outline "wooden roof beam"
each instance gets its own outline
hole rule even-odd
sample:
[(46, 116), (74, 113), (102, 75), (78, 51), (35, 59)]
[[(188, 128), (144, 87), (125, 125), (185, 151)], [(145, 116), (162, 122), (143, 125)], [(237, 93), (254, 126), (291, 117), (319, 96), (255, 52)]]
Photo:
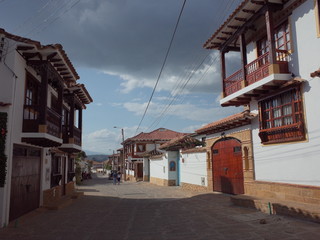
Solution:
[(264, 3), (264, 6), (259, 9), (255, 14), (242, 25), (240, 26), (235, 26), (227, 25), (228, 28), (233, 28), (234, 26), (236, 30), (232, 36), (225, 42), (221, 45), (220, 50), (221, 51), (222, 51), (229, 45), (233, 42), (237, 40), (238, 38), (247, 28), (248, 27), (254, 24), (257, 19), (267, 11), (267, 9), (271, 9), (269, 8), (276, 10), (280, 9), (284, 6), (283, 5), (282, 3)]
[(52, 53), (47, 56), (47, 60), (49, 60), (56, 56), (57, 54), (57, 52), (54, 52)]
[(60, 67), (65, 66), (65, 64), (57, 63), (53, 64), (54, 67)]
[(242, 22), (246, 22), (248, 20), (245, 18), (235, 17), (235, 20)]
[(242, 11), (246, 13), (255, 14), (255, 11), (253, 10), (246, 9), (242, 9)]
[(59, 62), (63, 60), (59, 59), (51, 58), (53, 59), (49, 59), (51, 63), (52, 62)]
[(229, 32), (223, 31), (220, 33), (227, 35), (233, 35), (233, 32)]
[(264, 5), (266, 3), (263, 1), (252, 0), (250, 1), (254, 4), (260, 5)]

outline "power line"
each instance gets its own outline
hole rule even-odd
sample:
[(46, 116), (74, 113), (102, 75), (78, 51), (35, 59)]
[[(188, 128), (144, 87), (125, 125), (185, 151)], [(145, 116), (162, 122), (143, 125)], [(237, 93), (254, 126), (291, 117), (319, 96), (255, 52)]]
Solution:
[(167, 59), (168, 56), (174, 39), (176, 33), (180, 20), (181, 17), (183, 12), (186, 1), (187, 0), (184, 0), (182, 7), (180, 11), (180, 13), (176, 24), (175, 27), (170, 43), (166, 53), (164, 61), (161, 68), (156, 82), (149, 100), (147, 106), (145, 110), (142, 118), (136, 130), (136, 134), (137, 133), (145, 116), (150, 104), (159, 81), (162, 74), (162, 72), (166, 63)]
[[(185, 97), (182, 98), (182, 93), (195, 73), (199, 70), (199, 69), (204, 63), (207, 58), (207, 57), (212, 53), (208, 52), (201, 62), (195, 67), (193, 69), (187, 77), (180, 91), (181, 93), (179, 94), (172, 94), (174, 95), (169, 104), (163, 108), (162, 112), (159, 115), (152, 123), (148, 129), (150, 129), (154, 126), (155, 128), (161, 121), (165, 116), (165, 115), (169, 110), (169, 109), (173, 104), (177, 100), (181, 99), (180, 103), (182, 103), (185, 99)], [(225, 15), (230, 9), (234, 3), (236, 1), (234, 0), (229, 2), (228, 2), (225, 8), (221, 13), (219, 17), (218, 18), (218, 22), (222, 22), (226, 16)], [(208, 71), (213, 65), (216, 61), (217, 60), (217, 56), (212, 59), (210, 64), (209, 62), (208, 64), (209, 66), (204, 73), (200, 78), (191, 88), (191, 90), (196, 86), (198, 85), (200, 81), (204, 78)], [(177, 89), (182, 81), (184, 79), (181, 79), (177, 85), (175, 89)]]

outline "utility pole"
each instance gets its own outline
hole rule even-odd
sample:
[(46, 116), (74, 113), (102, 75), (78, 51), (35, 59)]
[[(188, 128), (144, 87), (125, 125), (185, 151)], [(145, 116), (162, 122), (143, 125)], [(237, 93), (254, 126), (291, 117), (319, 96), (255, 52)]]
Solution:
[[(126, 181), (126, 174), (125, 159), (125, 153), (124, 138), (124, 130), (125, 129), (121, 128), (122, 140), (123, 148), (122, 152), (123, 150), (122, 159), (122, 172), (124, 177), (124, 181)], [(118, 128), (120, 127), (114, 126), (114, 128)]]
[(123, 156), (122, 163), (122, 170), (124, 178), (124, 181), (126, 181), (126, 173), (125, 158), (125, 152), (124, 137), (124, 130), (123, 128), (121, 129), (122, 135), (122, 141), (123, 147), (123, 151), (122, 158)]

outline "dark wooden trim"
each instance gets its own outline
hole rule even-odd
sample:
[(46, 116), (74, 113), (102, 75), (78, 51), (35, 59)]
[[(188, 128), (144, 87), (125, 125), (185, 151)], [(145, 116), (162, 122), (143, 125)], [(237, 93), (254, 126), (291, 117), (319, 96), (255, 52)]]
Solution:
[(247, 51), (246, 46), (245, 35), (243, 32), (240, 36), (240, 45), (241, 59), (243, 78), (246, 83), (246, 74), (247, 76), (246, 72), (247, 58)]
[(40, 94), (40, 98), (39, 107), (40, 105), (39, 114), (39, 123), (43, 125), (47, 124), (46, 123), (47, 115), (47, 108), (48, 90), (48, 79), (47, 68), (46, 64), (42, 64), (41, 67), (41, 73)]
[(266, 26), (267, 32), (267, 36), (269, 51), (269, 60), (270, 64), (275, 64), (277, 60), (276, 57), (276, 51), (274, 35), (275, 30), (274, 29), (273, 13), (270, 8), (267, 8), (267, 10), (265, 13)]
[(225, 90), (224, 81), (225, 77), (226, 79), (226, 72), (225, 59), (225, 55), (224, 51), (220, 51), (220, 55), (221, 71), (221, 76), (222, 80), (223, 92), (223, 94)]

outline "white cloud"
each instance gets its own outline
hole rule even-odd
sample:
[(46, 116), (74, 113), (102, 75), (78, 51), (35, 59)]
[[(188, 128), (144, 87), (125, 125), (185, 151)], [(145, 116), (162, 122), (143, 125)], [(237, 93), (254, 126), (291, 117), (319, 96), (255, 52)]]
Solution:
[[(195, 104), (188, 103), (186, 104), (181, 104), (171, 105), (169, 109), (165, 115), (168, 116), (172, 116), (177, 117), (181, 119), (196, 121), (201, 122), (211, 122), (232, 114), (233, 114), (238, 112), (242, 110), (240, 108), (228, 107), (229, 108), (213, 107), (202, 108)], [(137, 115), (142, 116), (148, 103), (138, 103), (128, 102), (123, 104), (123, 107), (127, 110), (136, 114)], [(162, 104), (156, 103), (151, 103), (149, 107), (148, 114), (157, 118), (167, 106)]]

